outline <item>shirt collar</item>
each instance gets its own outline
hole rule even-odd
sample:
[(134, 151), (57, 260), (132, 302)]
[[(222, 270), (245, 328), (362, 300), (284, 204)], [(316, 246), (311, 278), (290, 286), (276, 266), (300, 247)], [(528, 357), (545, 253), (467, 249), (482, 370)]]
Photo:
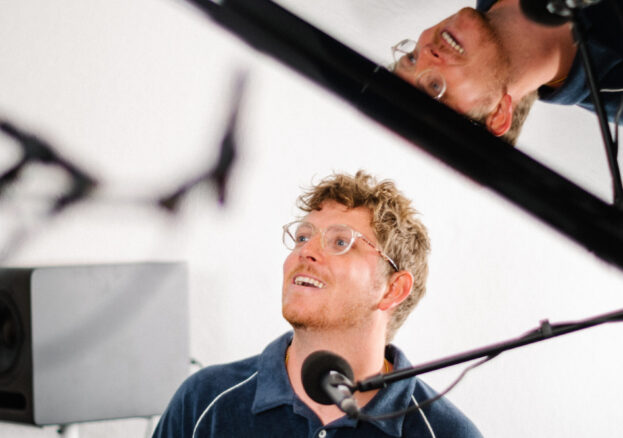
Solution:
[[(290, 383), (285, 367), (285, 354), (293, 336), (292, 332), (288, 332), (269, 344), (261, 354), (259, 358), (258, 378), (255, 396), (252, 407), (252, 413), (257, 414), (285, 404), (294, 406), (296, 397)], [(412, 378), (393, 383), (380, 391), (374, 397), (363, 409), (366, 414), (373, 416), (401, 410), (410, 405), (417, 379)], [(370, 422), (386, 434), (397, 437), (401, 436), (405, 415), (396, 418)], [(411, 366), (405, 355), (396, 347), (389, 344), (386, 348), (385, 356), (393, 365), (395, 369), (407, 368)], [(343, 417), (332, 424), (336, 425), (355, 427), (358, 421)]]
[(287, 332), (268, 345), (261, 354), (259, 358), (258, 378), (256, 392), (252, 408), (252, 413), (257, 414), (283, 404), (288, 404), (292, 405), (294, 403), (295, 395), (290, 383), (285, 367), (285, 357), (286, 351), (292, 339), (293, 333)]
[(476, 9), (480, 11), (485, 12), (489, 10), (497, 1), (498, 0), (477, 0), (476, 5)]
[[(411, 397), (415, 390), (416, 378), (411, 378), (392, 383), (385, 388), (379, 391), (371, 401), (363, 407), (363, 412), (370, 416), (375, 416), (389, 413), (405, 409), (411, 404)], [(402, 431), (405, 414), (395, 418), (370, 422), (387, 434), (398, 437), (402, 436)], [(385, 356), (393, 365), (395, 370), (411, 367), (411, 364), (401, 350), (391, 344), (386, 347)]]
[[(590, 90), (587, 84), (587, 79), (585, 70), (583, 66), (580, 51), (578, 49), (567, 77), (566, 81), (558, 88), (554, 88), (543, 86), (539, 88), (539, 99), (552, 103), (568, 105), (578, 104), (588, 99), (590, 95)], [(595, 72), (597, 84), (601, 87), (606, 87), (610, 84), (605, 83), (604, 79), (617, 64), (621, 63), (621, 59), (608, 47), (604, 47), (589, 39), (587, 43), (593, 62), (593, 67)]]

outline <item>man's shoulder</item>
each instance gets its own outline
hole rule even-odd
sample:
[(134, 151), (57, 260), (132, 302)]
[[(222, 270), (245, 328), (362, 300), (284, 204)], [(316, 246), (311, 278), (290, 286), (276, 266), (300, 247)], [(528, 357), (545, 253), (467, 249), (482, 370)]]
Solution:
[[(444, 397), (426, 406), (422, 410), (422, 414), (430, 424), (437, 438), (447, 437), (460, 438), (482, 438), (482, 434), (468, 417), (464, 414), (451, 402), (445, 397)], [(418, 378), (414, 394), (418, 404), (422, 403), (438, 394), (430, 387)]]
[(192, 436), (195, 426), (209, 406), (223, 394), (234, 388), (242, 387), (246, 390), (245, 383), (252, 387), (252, 381), (257, 372), (258, 355), (239, 361), (205, 367), (187, 378), (174, 395), (154, 432), (153, 438), (183, 438)]
[(186, 379), (178, 391), (178, 396), (187, 400), (198, 399), (206, 400), (211, 398), (234, 386), (238, 385), (253, 378), (258, 369), (259, 354), (248, 358), (233, 362), (208, 366), (198, 371)]

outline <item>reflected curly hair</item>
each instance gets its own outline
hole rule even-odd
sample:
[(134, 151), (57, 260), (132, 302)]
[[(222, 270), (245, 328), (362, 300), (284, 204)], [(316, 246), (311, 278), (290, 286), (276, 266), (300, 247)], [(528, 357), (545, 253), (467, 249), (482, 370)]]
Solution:
[[(404, 322), (425, 292), (428, 269), (427, 259), (430, 248), (430, 242), (426, 228), (417, 217), (418, 213), (411, 205), (411, 201), (400, 192), (392, 181), (386, 180), (378, 182), (370, 175), (360, 170), (353, 176), (345, 174), (333, 174), (312, 187), (298, 198), (297, 205), (301, 210), (308, 213), (315, 210), (320, 210), (325, 202), (334, 201), (349, 208), (365, 207), (370, 211), (372, 218), (371, 224), (380, 247), (397, 265), (400, 270), (408, 270), (413, 276), (414, 280), (411, 292), (407, 298), (394, 309), (387, 328), (386, 343), (390, 342), (398, 329)], [(393, 271), (389, 264), (383, 261), (388, 277)]]

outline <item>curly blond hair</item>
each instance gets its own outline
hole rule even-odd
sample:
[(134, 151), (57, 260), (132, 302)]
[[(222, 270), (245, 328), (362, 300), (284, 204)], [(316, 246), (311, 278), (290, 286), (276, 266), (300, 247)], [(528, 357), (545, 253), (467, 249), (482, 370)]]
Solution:
[[(424, 294), (426, 289), (426, 280), (428, 273), (427, 257), (430, 250), (430, 243), (426, 228), (417, 217), (418, 213), (411, 205), (411, 201), (400, 192), (392, 181), (386, 180), (378, 182), (374, 177), (360, 170), (353, 176), (345, 174), (334, 174), (326, 178), (301, 195), (297, 201), (298, 207), (305, 212), (320, 210), (325, 202), (334, 201), (349, 208), (365, 207), (370, 211), (372, 218), (371, 224), (380, 247), (397, 265), (399, 269), (409, 271), (413, 276), (414, 280), (411, 293), (393, 312), (387, 328), (386, 343), (390, 342), (399, 328)], [(385, 263), (388, 276), (392, 271), (389, 264)]]

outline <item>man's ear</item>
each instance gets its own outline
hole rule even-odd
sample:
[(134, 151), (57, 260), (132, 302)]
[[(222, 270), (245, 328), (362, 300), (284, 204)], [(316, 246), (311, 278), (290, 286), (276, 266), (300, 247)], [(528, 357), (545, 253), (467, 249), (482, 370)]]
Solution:
[(380, 302), (379, 303), (378, 308), (383, 311), (393, 309), (408, 297), (411, 291), (413, 283), (413, 275), (409, 272), (404, 270), (392, 274), (390, 281)]
[(487, 117), (485, 122), (488, 130), (496, 136), (502, 136), (509, 130), (511, 126), (513, 113), (512, 98), (509, 94), (505, 94), (499, 102), (494, 110)]

